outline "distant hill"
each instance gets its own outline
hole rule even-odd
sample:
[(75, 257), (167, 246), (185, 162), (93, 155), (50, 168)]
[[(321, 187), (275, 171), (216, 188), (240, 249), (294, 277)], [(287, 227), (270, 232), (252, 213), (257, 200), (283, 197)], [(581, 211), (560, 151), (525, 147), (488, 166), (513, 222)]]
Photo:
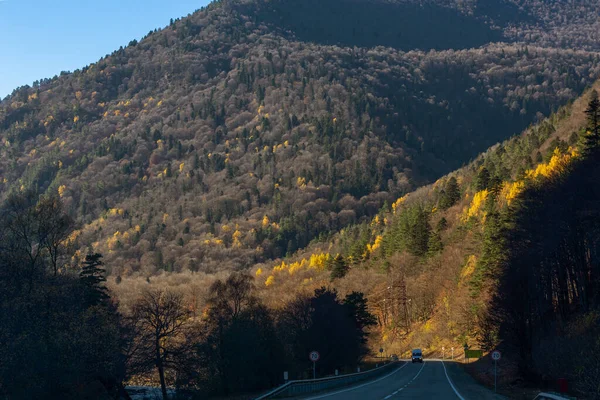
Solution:
[(40, 193), (58, 193), (81, 227), (77, 236), (81, 255), (91, 251), (102, 252), (113, 274), (150, 276), (159, 271), (216, 271), (246, 268), (305, 248), (312, 240), (376, 216), (381, 207), (463, 165), (496, 142), (504, 140), (579, 95), (599, 75), (599, 59), (594, 42), (594, 23), (587, 15), (598, 8), (594, 2), (575, 5), (562, 0), (549, 9), (544, 2), (380, 2), (340, 1), (308, 2), (304, 1), (219, 1), (125, 47), (80, 70), (20, 88), (0, 103), (0, 194), (33, 189)]

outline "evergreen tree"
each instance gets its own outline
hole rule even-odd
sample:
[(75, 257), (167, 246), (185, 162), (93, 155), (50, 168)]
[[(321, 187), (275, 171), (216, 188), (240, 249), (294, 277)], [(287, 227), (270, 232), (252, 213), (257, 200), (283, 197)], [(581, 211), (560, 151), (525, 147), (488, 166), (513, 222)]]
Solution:
[(407, 244), (407, 250), (411, 253), (418, 256), (422, 256), (426, 254), (428, 250), (430, 234), (431, 234), (431, 228), (429, 224), (429, 213), (425, 211), (423, 207), (418, 206), (411, 209), (410, 216), (410, 228), (408, 236), (409, 240)]
[(87, 288), (85, 301), (87, 305), (92, 306), (99, 305), (105, 302), (109, 299), (108, 291), (104, 284), (106, 281), (104, 268), (102, 268), (103, 262), (101, 261), (102, 255), (97, 253), (87, 255), (80, 274), (80, 280), (84, 285)]
[(535, 158), (535, 162), (538, 163), (538, 164), (543, 162), (543, 157), (540, 151), (537, 151)]
[(588, 155), (598, 149), (600, 142), (600, 101), (598, 97), (598, 93), (594, 90), (591, 94), (591, 99), (585, 112), (587, 116), (588, 123), (587, 130), (587, 134), (585, 137), (584, 147), (585, 151)]
[(332, 263), (330, 277), (332, 281), (339, 278), (343, 278), (347, 273), (349, 271), (349, 267), (345, 259), (339, 253), (334, 259)]
[(455, 177), (451, 177), (446, 184), (439, 202), (439, 207), (445, 210), (451, 207), (459, 201), (461, 196), (459, 187), (457, 181)]
[(365, 224), (359, 226), (360, 231), (359, 232), (358, 239), (354, 240), (351, 245), (348, 253), (352, 258), (354, 262), (363, 260), (363, 256), (365, 253), (366, 248), (369, 243), (371, 235), (370, 228)]
[(434, 232), (430, 235), (428, 243), (428, 253), (431, 257), (432, 256), (442, 251), (443, 249), (443, 243), (442, 243), (440, 234), (438, 232)]
[(490, 174), (487, 168), (486, 167), (482, 167), (479, 171), (477, 176), (476, 179), (476, 189), (477, 191), (481, 191), (489, 188), (490, 180)]
[(438, 222), (436, 228), (436, 230), (438, 233), (443, 231), (447, 229), (448, 225), (448, 223), (445, 217), (442, 217)]
[(496, 199), (500, 192), (502, 188), (502, 180), (496, 175), (494, 175), (490, 180), (488, 187), (488, 188), (490, 192), (494, 196), (490, 196), (494, 199)]
[(428, 245), (431, 229), (429, 222), (430, 213), (424, 209), (421, 205), (414, 205), (404, 210), (395, 220), (390, 230), (384, 237), (383, 243), (384, 253), (388, 256), (398, 252), (407, 251), (413, 255), (422, 256), (426, 254), (428, 250)]
[(506, 257), (506, 241), (503, 235), (503, 228), (506, 222), (505, 220), (506, 216), (491, 209), (488, 213), (484, 227), (482, 254), (477, 264), (476, 273), (472, 276), (471, 286), (472, 294), (480, 290), (484, 275), (489, 275), (493, 276), (498, 272), (498, 268)]
[(371, 326), (377, 325), (377, 318), (368, 311), (367, 299), (362, 292), (352, 292), (345, 297), (343, 304), (347, 307), (352, 318), (355, 322), (356, 330), (356, 334), (361, 344), (366, 344), (368, 333), (364, 330)]

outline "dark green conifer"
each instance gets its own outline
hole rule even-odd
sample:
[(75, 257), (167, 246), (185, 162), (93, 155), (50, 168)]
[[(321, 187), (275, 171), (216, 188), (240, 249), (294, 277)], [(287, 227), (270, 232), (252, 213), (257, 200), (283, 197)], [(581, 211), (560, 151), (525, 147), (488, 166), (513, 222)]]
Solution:
[(102, 255), (96, 253), (87, 255), (80, 274), (80, 280), (86, 288), (85, 301), (88, 306), (93, 306), (105, 303), (109, 298), (108, 291), (104, 284), (106, 281), (104, 267), (103, 269)]
[(339, 278), (343, 278), (347, 273), (349, 271), (349, 267), (344, 257), (339, 254), (334, 258), (331, 268), (331, 273), (330, 277), (332, 281)]
[(586, 134), (584, 140), (584, 151), (588, 156), (598, 150), (600, 142), (600, 101), (598, 97), (598, 93), (594, 90), (591, 94), (591, 99), (585, 112), (587, 116), (588, 125)]
[(442, 191), (442, 195), (439, 203), (439, 207), (444, 210), (448, 209), (458, 202), (461, 196), (459, 187), (457, 181), (455, 177), (451, 177), (446, 184), (444, 190)]
[(482, 191), (489, 188), (490, 180), (490, 174), (487, 168), (486, 167), (482, 167), (479, 171), (477, 176), (476, 179), (476, 190), (478, 191)]

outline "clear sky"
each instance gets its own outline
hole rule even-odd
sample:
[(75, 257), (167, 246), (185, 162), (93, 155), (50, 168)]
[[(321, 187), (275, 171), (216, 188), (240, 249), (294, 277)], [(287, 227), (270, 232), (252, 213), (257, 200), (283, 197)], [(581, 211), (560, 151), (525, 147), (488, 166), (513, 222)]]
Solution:
[(63, 71), (72, 71), (94, 62), (122, 46), (126, 45), (133, 39), (140, 39), (151, 30), (168, 25), (171, 18), (183, 17), (208, 4), (210, 0), (0, 0), (0, 99), (11, 93), (17, 87), (27, 84), (31, 85), (35, 80), (52, 77)]

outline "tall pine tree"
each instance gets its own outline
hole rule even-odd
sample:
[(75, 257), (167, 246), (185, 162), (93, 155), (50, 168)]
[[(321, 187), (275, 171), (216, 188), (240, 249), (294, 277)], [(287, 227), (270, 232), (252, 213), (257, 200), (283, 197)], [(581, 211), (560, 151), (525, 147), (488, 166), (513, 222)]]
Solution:
[(106, 281), (104, 267), (103, 269), (102, 255), (97, 253), (87, 255), (80, 274), (80, 280), (86, 288), (86, 294), (84, 300), (88, 306), (94, 306), (104, 304), (109, 298), (108, 291), (104, 284)]
[(487, 168), (485, 166), (480, 169), (476, 178), (476, 189), (478, 192), (489, 188), (490, 180), (490, 174)]
[(439, 207), (445, 210), (451, 207), (459, 201), (461, 196), (460, 191), (460, 187), (459, 189), (458, 183), (455, 177), (451, 177), (446, 184), (439, 202)]
[(585, 153), (589, 156), (596, 153), (599, 147), (600, 141), (600, 101), (598, 97), (598, 94), (594, 89), (591, 94), (591, 99), (585, 112), (587, 116), (588, 125), (585, 137), (584, 147)]

